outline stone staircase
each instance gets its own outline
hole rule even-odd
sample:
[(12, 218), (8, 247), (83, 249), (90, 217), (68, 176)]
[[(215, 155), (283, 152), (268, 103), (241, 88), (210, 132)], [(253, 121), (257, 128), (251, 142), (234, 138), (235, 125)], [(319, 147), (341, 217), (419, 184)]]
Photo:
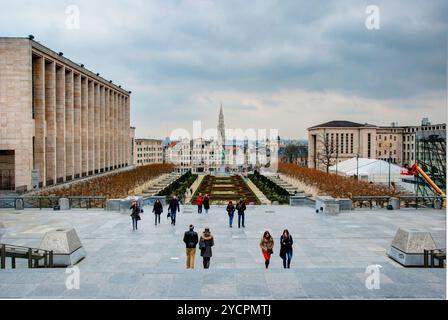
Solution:
[(288, 191), (290, 195), (298, 194), (299, 193), (303, 193), (303, 190), (301, 190), (297, 187), (290, 183), (286, 181), (281, 177), (278, 175), (265, 175), (266, 179), (267, 178), (279, 186), (283, 188)]
[(169, 173), (171, 174), (166, 174), (154, 181), (154, 183), (149, 186), (145, 189), (142, 192), (144, 196), (153, 196), (172, 183), (179, 178), (180, 178), (181, 174), (179, 173)]

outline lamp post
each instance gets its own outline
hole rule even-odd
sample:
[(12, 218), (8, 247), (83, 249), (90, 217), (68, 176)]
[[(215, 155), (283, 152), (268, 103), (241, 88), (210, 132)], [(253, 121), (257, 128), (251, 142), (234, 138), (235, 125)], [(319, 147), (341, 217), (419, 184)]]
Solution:
[(390, 190), (391, 186), (391, 152), (389, 152), (389, 156), (388, 163), (389, 161), (388, 174), (388, 186)]
[(356, 174), (356, 180), (360, 180), (358, 179), (359, 171), (359, 154), (357, 154), (356, 159), (357, 163)]

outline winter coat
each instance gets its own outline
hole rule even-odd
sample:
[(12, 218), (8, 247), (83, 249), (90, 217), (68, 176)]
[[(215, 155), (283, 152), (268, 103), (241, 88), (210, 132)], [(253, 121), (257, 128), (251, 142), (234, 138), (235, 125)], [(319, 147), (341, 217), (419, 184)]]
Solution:
[(291, 252), (291, 254), (293, 250), (292, 246), (293, 244), (293, 240), (291, 235), (287, 236), (289, 237), (284, 237), (283, 234), (280, 239), (281, 248), (280, 251), (280, 257), (284, 258), (285, 257), (287, 252)]
[(138, 202), (136, 203), (131, 205), (130, 209), (132, 210), (131, 217), (134, 218), (138, 218), (140, 215), (141, 210), (138, 204)]
[(199, 243), (199, 247), (201, 250), (201, 256), (204, 257), (212, 257), (212, 246), (214, 245), (214, 241), (213, 237), (210, 233), (208, 234), (204, 234), (204, 232), (201, 236)]
[(171, 213), (175, 213), (176, 211), (179, 212), (180, 210), (179, 201), (180, 200), (172, 198), (174, 199), (171, 199), (170, 203), (169, 204), (169, 209)]
[(161, 203), (162, 202), (155, 202), (153, 208), (153, 212), (156, 214), (161, 214), (163, 211), (163, 207)]
[(246, 209), (246, 206), (244, 202), (239, 202), (236, 207), (236, 211), (237, 210), (239, 215), (245, 214), (244, 213)]
[(196, 248), (196, 246), (199, 240), (197, 239), (199, 239), (198, 234), (194, 231), (190, 230), (185, 232), (183, 240), (186, 245), (186, 248)]
[(267, 251), (271, 251), (272, 252), (274, 245), (274, 241), (272, 237), (271, 237), (267, 239), (264, 237), (263, 237), (260, 242), (260, 246), (262, 249), (263, 250), (269, 252)]
[(204, 209), (207, 209), (207, 211), (210, 207), (209, 201), (209, 197), (204, 197), (203, 204), (204, 205)]
[(229, 216), (233, 215), (235, 211), (235, 207), (232, 203), (231, 205), (229, 204), (228, 203), (226, 210), (227, 211)]
[(202, 206), (203, 202), (204, 202), (204, 198), (202, 196), (198, 196), (196, 199), (196, 203), (198, 206)]

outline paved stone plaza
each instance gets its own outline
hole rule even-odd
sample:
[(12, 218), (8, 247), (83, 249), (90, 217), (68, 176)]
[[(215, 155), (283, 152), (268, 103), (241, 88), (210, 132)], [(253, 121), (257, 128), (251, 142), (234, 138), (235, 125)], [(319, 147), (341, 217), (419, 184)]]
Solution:
[[(0, 270), (0, 298), (96, 298), (155, 299), (317, 299), (321, 298), (338, 299), (412, 299), (417, 298), (446, 299), (446, 269), (404, 268), (387, 257), (386, 252), (398, 228), (423, 228), (431, 232), (438, 246), (445, 247), (445, 211), (405, 209), (396, 211), (376, 210), (359, 210), (342, 213), (337, 216), (317, 215), (311, 207), (258, 206), (247, 209), (245, 229), (227, 228), (227, 215), (222, 207), (212, 207), (208, 215), (198, 215), (193, 207), (185, 207), (178, 217), (177, 226), (172, 227), (166, 218), (166, 212), (162, 217), (162, 225), (155, 227), (151, 209), (146, 207), (138, 231), (132, 232), (131, 220), (128, 215), (100, 210), (74, 210), (70, 211), (32, 210), (19, 211), (0, 209), (0, 220), (6, 228), (0, 230), (0, 242), (19, 245), (38, 246), (45, 232), (59, 227), (75, 227), (87, 252), (87, 257), (80, 264), (80, 290), (68, 290), (65, 285), (67, 275), (64, 268), (54, 269), (28, 269), (22, 263), (13, 271), (8, 258), (6, 270)], [(183, 234), (191, 222), (196, 226), (196, 231), (201, 231), (208, 225), (216, 238), (210, 270), (202, 270), (202, 260), (197, 251), (196, 270), (185, 270)], [(286, 271), (278, 254), (280, 234), (284, 228), (288, 228), (295, 240), (292, 268)], [(258, 242), (265, 228), (272, 231), (276, 241), (270, 269), (266, 271)], [(365, 287), (366, 267), (373, 264), (381, 265), (380, 290), (370, 290)]]

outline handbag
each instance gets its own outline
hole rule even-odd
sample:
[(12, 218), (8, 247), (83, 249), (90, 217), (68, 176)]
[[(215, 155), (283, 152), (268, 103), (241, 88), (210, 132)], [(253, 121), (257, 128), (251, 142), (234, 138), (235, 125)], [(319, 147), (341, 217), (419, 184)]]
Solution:
[(140, 213), (144, 213), (144, 210), (142, 209), (141, 208)]
[(205, 241), (201, 239), (199, 243), (199, 249), (203, 250), (204, 248), (205, 250), (206, 246)]

